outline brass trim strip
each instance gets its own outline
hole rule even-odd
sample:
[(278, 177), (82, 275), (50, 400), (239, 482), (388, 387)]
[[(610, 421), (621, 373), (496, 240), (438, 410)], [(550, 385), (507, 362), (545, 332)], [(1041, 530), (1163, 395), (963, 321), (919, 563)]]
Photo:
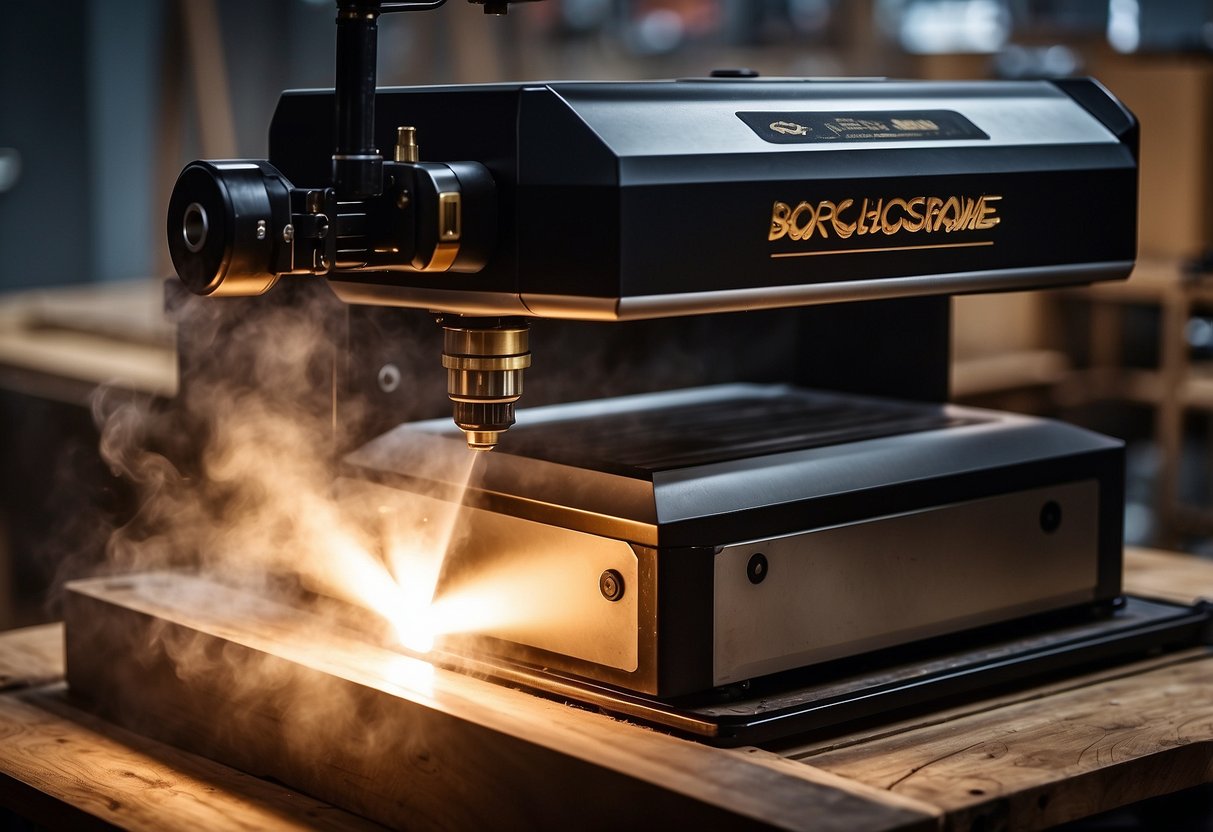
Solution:
[(468, 356), (443, 354), (441, 359), (443, 367), (447, 369), (485, 372), (522, 370), (530, 367), (532, 363), (532, 357), (529, 352), (521, 355), (510, 355), (494, 357)]
[(461, 206), (461, 196), (459, 192), (443, 192), (438, 195), (439, 240), (443, 242), (458, 242), (461, 238), (462, 215)]
[(357, 273), (328, 279), (329, 286), (341, 301), (350, 304), (362, 304), (436, 310), (476, 316), (527, 315), (532, 314), (517, 294), (508, 292), (467, 291), (457, 289), (405, 286), (383, 283), (360, 282)]
[(937, 249), (960, 248), (994, 246), (994, 241), (979, 241), (974, 242), (885, 247), (880, 247), (853, 249), (770, 253), (770, 259), (841, 254), (852, 254)]

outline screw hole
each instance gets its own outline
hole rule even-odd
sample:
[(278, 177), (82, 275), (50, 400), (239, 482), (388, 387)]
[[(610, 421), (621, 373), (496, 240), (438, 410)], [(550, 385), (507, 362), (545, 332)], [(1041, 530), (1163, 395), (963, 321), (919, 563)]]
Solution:
[(385, 393), (392, 393), (399, 387), (401, 380), (401, 374), (399, 369), (395, 364), (389, 363), (382, 366), (379, 371), (377, 379), (379, 388)]

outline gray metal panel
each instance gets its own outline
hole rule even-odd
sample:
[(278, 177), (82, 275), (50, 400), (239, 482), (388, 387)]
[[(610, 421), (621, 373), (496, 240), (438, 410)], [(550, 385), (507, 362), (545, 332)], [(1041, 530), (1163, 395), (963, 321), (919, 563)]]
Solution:
[[(438, 636), (493, 637), (633, 673), (639, 666), (640, 575), (636, 552), (621, 541), (547, 525), (377, 485), (342, 479), (337, 484), (348, 496), (376, 501), (385, 524), (397, 513), (404, 515), (402, 526), (419, 534), (396, 543), (416, 550), (410, 555), (427, 561), (436, 578), (439, 568), (444, 573), (430, 611)], [(622, 574), (625, 590), (619, 601), (608, 601), (599, 590), (599, 576), (609, 568)], [(436, 525), (451, 530), (429, 538), (419, 535)], [(415, 564), (411, 575), (426, 572)], [(416, 522), (422, 517), (434, 522)]]
[[(725, 547), (716, 557), (714, 568), (714, 684), (720, 685), (797, 667), (1093, 600), (1098, 570), (1098, 482), (1091, 480), (993, 497), (778, 538)], [(1043, 503), (1055, 500), (1062, 508), (1062, 525), (1050, 534), (1042, 530), (1039, 517)], [(756, 551), (766, 555), (769, 565), (766, 580), (754, 585), (747, 576), (747, 562)]]
[[(452, 605), (471, 622), (484, 615), (473, 634), (492, 637), (629, 672), (637, 671), (639, 660), (639, 610), (640, 582), (638, 562), (634, 549), (620, 541), (504, 515), (465, 507), (459, 516), (465, 533), (454, 545), (453, 557), (466, 558), (475, 565), (467, 581), (444, 587), (436, 603)], [(625, 591), (619, 601), (608, 601), (599, 590), (599, 576), (610, 568), (622, 574)]]

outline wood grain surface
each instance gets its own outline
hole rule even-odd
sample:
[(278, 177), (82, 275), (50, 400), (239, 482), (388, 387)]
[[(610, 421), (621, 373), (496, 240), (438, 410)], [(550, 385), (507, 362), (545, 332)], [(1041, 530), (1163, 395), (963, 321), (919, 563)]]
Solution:
[(58, 623), (7, 631), (0, 636), (0, 692), (20, 688), (37, 686), (62, 679), (64, 671), (63, 650), (63, 625)]
[(176, 389), (176, 362), (173, 326), (164, 317), (164, 287), (160, 280), (142, 280), (108, 284), (29, 291), (0, 296), (0, 381), (6, 388), (86, 406), (93, 389), (103, 384), (160, 396), (172, 396)]
[[(130, 671), (115, 706), (124, 721), (262, 775), (299, 774), (314, 795), (364, 789), (364, 800), (396, 805), (393, 824), (419, 827), (570, 825), (572, 814), (557, 816), (552, 805), (574, 806), (582, 827), (664, 820), (672, 825), (837, 829), (1037, 829), (1213, 779), (1213, 653), (1197, 648), (780, 751), (711, 749), (560, 704), (443, 671), (426, 678), (387, 672), (373, 648), (306, 626), (280, 610), (265, 607), (196, 615), (167, 629), (147, 599), (110, 618), (89, 614), (84, 647), (108, 644), (110, 651), (86, 650), (85, 673), (113, 675), (113, 660)], [(63, 672), (62, 628), (52, 625), (0, 634), (0, 792), (0, 802), (47, 826), (111, 824), (137, 829), (359, 828), (370, 823), (270, 782), (126, 730), (87, 712), (53, 680)], [(1126, 552), (1126, 590), (1181, 602), (1213, 594), (1213, 562), (1168, 553), (1134, 550)], [(151, 648), (198, 649), (244, 673), (271, 674), (276, 685), (254, 705), (228, 674), (201, 683)], [(383, 726), (398, 738), (381, 745), (375, 765), (358, 758), (372, 737), (341, 735), (356, 724)], [(326, 719), (329, 728), (286, 741), (283, 729)], [(303, 670), (267, 671), (267, 658)], [(390, 714), (408, 702), (408, 718)]]
[(949, 829), (1037, 829), (1213, 781), (1213, 652), (1192, 650), (1168, 663), (1045, 696), (1016, 702), (840, 748), (799, 754), (801, 762), (938, 807), (946, 814)]
[[(1203, 647), (1051, 683), (814, 744), (784, 749), (785, 755), (807, 765), (914, 799), (942, 811), (947, 829), (1040, 829), (1213, 780), (1213, 652)], [(1185, 603), (1213, 595), (1213, 563), (1193, 556), (1132, 548), (1126, 551), (1125, 591)]]
[(935, 813), (916, 810), (910, 800), (861, 785), (849, 790), (843, 781), (687, 741), (461, 674), (444, 671), (358, 640), (310, 614), (239, 593), (203, 580), (175, 573), (83, 582), (70, 587), (66, 598), (67, 676), (73, 694), (91, 703), (110, 720), (257, 775), (266, 776), (392, 827), (461, 829), (618, 828), (936, 829)]
[(1190, 555), (1144, 549), (1130, 549), (1126, 551), (1124, 578), (1125, 592), (1182, 603), (1190, 603), (1201, 598), (1213, 601), (1213, 560)]
[(194, 829), (202, 830), (379, 829), (383, 828), (316, 800), (121, 729), (101, 719), (87, 715), (66, 701), (62, 683), (48, 687), (0, 696), (0, 803), (47, 829), (111, 825), (132, 830)]

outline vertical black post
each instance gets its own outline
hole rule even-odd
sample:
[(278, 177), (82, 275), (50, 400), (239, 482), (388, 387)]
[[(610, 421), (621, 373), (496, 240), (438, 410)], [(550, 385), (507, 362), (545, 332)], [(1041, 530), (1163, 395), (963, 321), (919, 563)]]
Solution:
[(383, 159), (374, 143), (374, 111), (376, 79), (377, 25), (381, 5), (379, 0), (337, 0), (337, 18), (335, 92), (336, 148), (332, 160), (332, 183), (340, 199), (364, 199), (381, 193)]

